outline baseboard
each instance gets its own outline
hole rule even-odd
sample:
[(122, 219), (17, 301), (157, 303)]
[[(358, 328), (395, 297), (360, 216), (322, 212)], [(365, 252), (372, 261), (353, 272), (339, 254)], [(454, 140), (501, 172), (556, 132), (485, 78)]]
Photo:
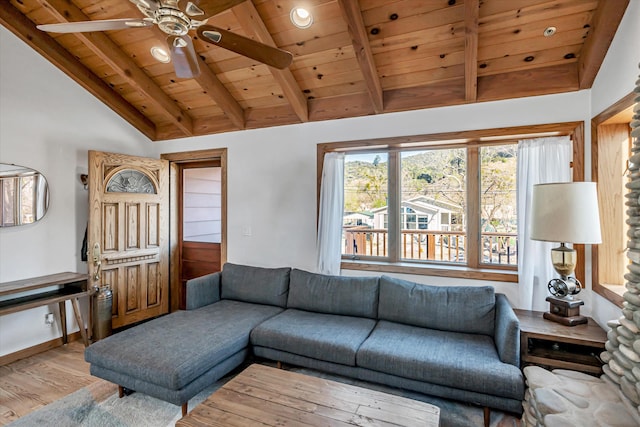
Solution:
[[(2, 366), (27, 357), (64, 345), (62, 337), (60, 337), (49, 341), (2, 356), (0, 356), (0, 366)], [(79, 330), (68, 335), (68, 342), (70, 342), (83, 339), (82, 338)]]

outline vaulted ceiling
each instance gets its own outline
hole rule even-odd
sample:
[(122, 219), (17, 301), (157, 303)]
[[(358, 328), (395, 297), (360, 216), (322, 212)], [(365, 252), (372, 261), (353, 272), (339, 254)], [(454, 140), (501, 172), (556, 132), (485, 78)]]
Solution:
[[(201, 72), (196, 78), (179, 79), (170, 63), (160, 63), (150, 55), (151, 47), (165, 44), (166, 35), (156, 26), (99, 32), (58, 34), (39, 31), (35, 25), (78, 21), (144, 17), (136, 5), (127, 0), (1, 0), (0, 22), (149, 138), (161, 140), (273, 126), (572, 91), (590, 88), (630, 0), (247, 0), (209, 18), (207, 23), (293, 53), (293, 63), (285, 69), (276, 69), (220, 47), (190, 31)], [(294, 28), (289, 17), (292, 7), (304, 5), (312, 14), (314, 21), (309, 29)], [(175, 0), (162, 0), (162, 6), (178, 5)], [(191, 0), (198, 5), (210, 0)]]

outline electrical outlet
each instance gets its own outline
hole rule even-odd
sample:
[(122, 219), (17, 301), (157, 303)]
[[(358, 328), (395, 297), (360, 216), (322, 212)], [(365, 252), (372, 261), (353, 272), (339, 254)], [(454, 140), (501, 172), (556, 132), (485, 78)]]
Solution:
[(54, 317), (53, 313), (47, 313), (45, 316), (45, 325), (50, 326), (52, 326), (55, 320), (54, 321)]

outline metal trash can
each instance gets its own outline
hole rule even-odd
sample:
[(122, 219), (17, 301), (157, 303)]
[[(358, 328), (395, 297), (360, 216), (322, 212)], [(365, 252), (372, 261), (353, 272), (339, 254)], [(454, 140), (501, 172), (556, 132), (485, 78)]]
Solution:
[(112, 334), (112, 292), (109, 285), (104, 285), (101, 287), (94, 287), (95, 291), (93, 303), (93, 340), (94, 342), (107, 337)]

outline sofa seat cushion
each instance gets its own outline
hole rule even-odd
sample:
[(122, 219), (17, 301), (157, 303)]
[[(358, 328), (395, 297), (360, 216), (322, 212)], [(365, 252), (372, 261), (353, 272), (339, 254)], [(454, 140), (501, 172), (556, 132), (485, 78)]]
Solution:
[(289, 309), (254, 328), (251, 334), (251, 341), (253, 345), (275, 349), (315, 359), (351, 366), (355, 366), (356, 352), (374, 328), (376, 321), (371, 319), (309, 312), (293, 309)]
[(128, 329), (94, 343), (85, 350), (85, 358), (87, 362), (104, 368), (173, 390), (178, 390), (215, 366), (248, 346), (250, 333), (257, 324), (283, 311), (278, 307), (246, 303), (237, 301), (224, 300), (195, 310), (175, 312)]
[(518, 367), (500, 361), (492, 338), (484, 335), (439, 331), (380, 320), (371, 335), (362, 345), (357, 355), (357, 366), (414, 380), (502, 397), (521, 399), (524, 392), (524, 384), (522, 374)]

